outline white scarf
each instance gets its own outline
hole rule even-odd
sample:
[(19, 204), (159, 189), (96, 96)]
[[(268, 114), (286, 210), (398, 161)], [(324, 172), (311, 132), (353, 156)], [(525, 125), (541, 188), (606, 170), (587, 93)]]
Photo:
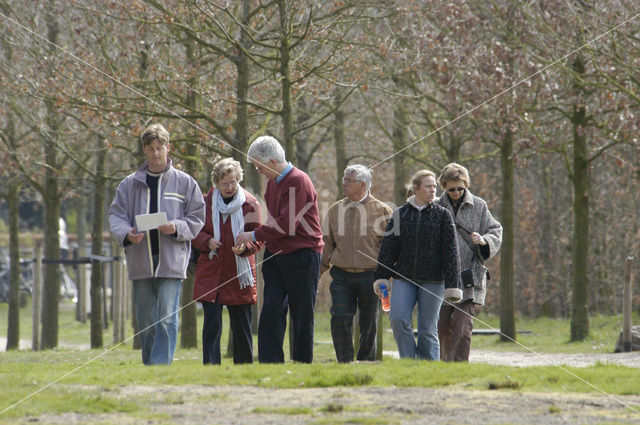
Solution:
[(418, 206), (415, 199), (415, 195), (411, 195), (407, 200), (407, 203), (411, 204), (413, 206), (420, 211), (421, 210), (427, 207), (431, 203)]
[[(237, 236), (244, 231), (245, 224), (243, 215), (242, 206), (246, 200), (246, 196), (242, 188), (238, 183), (236, 195), (229, 204), (225, 204), (220, 191), (216, 188), (214, 191), (211, 201), (212, 220), (214, 233), (214, 240), (220, 242), (220, 214), (229, 215), (231, 220), (232, 233), (234, 238), (234, 245)], [(254, 280), (251, 269), (249, 258), (236, 255), (236, 263), (237, 275), (241, 289), (254, 285)]]

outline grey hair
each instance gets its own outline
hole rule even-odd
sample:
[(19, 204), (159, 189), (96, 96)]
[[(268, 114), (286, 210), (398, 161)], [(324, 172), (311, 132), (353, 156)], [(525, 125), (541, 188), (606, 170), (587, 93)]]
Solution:
[(236, 160), (232, 158), (226, 158), (217, 162), (214, 166), (211, 175), (212, 183), (217, 187), (219, 182), (228, 174), (233, 173), (235, 174), (237, 182), (241, 182), (243, 179), (243, 171), (240, 163)]
[(267, 162), (272, 159), (279, 164), (286, 163), (285, 152), (278, 140), (270, 136), (261, 136), (254, 140), (247, 151), (247, 159), (251, 162), (257, 160), (261, 162)]
[(371, 170), (367, 167), (363, 165), (358, 164), (354, 164), (346, 167), (344, 171), (344, 177), (350, 174), (354, 174), (356, 181), (365, 182), (367, 191), (369, 191), (371, 187), (372, 178), (372, 174)]

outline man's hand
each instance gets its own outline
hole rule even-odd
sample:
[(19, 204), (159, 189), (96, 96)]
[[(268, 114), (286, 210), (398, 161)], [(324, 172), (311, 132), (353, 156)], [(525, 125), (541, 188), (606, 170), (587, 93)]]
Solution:
[(232, 251), (237, 255), (241, 255), (245, 250), (246, 249), (246, 245), (245, 243), (241, 243), (232, 247)]
[(252, 232), (243, 232), (236, 237), (236, 245), (246, 244), (246, 243), (254, 241)]
[(137, 233), (137, 232), (134, 226), (128, 233), (126, 239), (130, 242), (134, 244), (137, 244), (141, 242), (144, 236), (144, 233)]
[(162, 233), (166, 235), (172, 235), (177, 232), (176, 231), (176, 227), (174, 222), (172, 221), (171, 221), (166, 224), (159, 226), (157, 230)]

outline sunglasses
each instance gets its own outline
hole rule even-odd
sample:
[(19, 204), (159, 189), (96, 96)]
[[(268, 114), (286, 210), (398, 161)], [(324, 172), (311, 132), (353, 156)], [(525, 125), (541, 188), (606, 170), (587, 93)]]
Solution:
[(448, 188), (447, 191), (452, 193), (458, 191), (456, 192), (461, 192), (465, 190), (465, 188), (463, 187), (452, 188), (454, 187), (450, 188)]

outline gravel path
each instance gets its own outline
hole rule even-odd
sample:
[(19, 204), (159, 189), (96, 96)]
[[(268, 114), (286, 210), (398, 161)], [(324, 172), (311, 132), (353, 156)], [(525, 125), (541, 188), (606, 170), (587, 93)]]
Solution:
[(640, 368), (640, 352), (616, 353), (590, 353), (566, 354), (562, 353), (542, 354), (537, 354), (529, 352), (518, 352), (510, 351), (506, 352), (471, 350), (470, 362), (477, 363), (485, 363), (512, 366), (529, 366), (548, 365), (582, 367), (590, 366), (598, 362), (605, 363), (618, 364), (630, 367)]
[[(119, 389), (117, 396), (128, 401), (139, 400), (144, 404), (144, 410), (153, 414), (143, 414), (145, 424), (201, 424), (205, 423), (225, 425), (246, 424), (274, 425), (293, 424), (466, 424), (474, 425), (497, 424), (532, 425), (547, 424), (640, 424), (640, 396), (619, 396), (614, 399), (600, 395), (585, 394), (523, 393), (511, 391), (473, 391), (442, 389), (360, 387), (354, 388), (274, 389), (251, 387), (227, 387), (193, 386), (165, 387), (127, 386)], [(110, 423), (127, 424), (142, 423), (140, 415), (109, 414), (95, 415), (65, 414), (61, 415), (41, 415), (35, 422), (67, 425), (85, 423)], [(34, 423), (32, 417), (23, 423)]]
[[(611, 364), (617, 364), (631, 367), (640, 368), (640, 352), (616, 353), (578, 353), (574, 354), (558, 353), (554, 353), (540, 354), (527, 351), (499, 351), (477, 350), (472, 349), (469, 361), (472, 363), (485, 363), (498, 365), (528, 367), (529, 366), (561, 366), (584, 367), (598, 363)], [(386, 351), (382, 354), (395, 358), (399, 357), (397, 351)]]

